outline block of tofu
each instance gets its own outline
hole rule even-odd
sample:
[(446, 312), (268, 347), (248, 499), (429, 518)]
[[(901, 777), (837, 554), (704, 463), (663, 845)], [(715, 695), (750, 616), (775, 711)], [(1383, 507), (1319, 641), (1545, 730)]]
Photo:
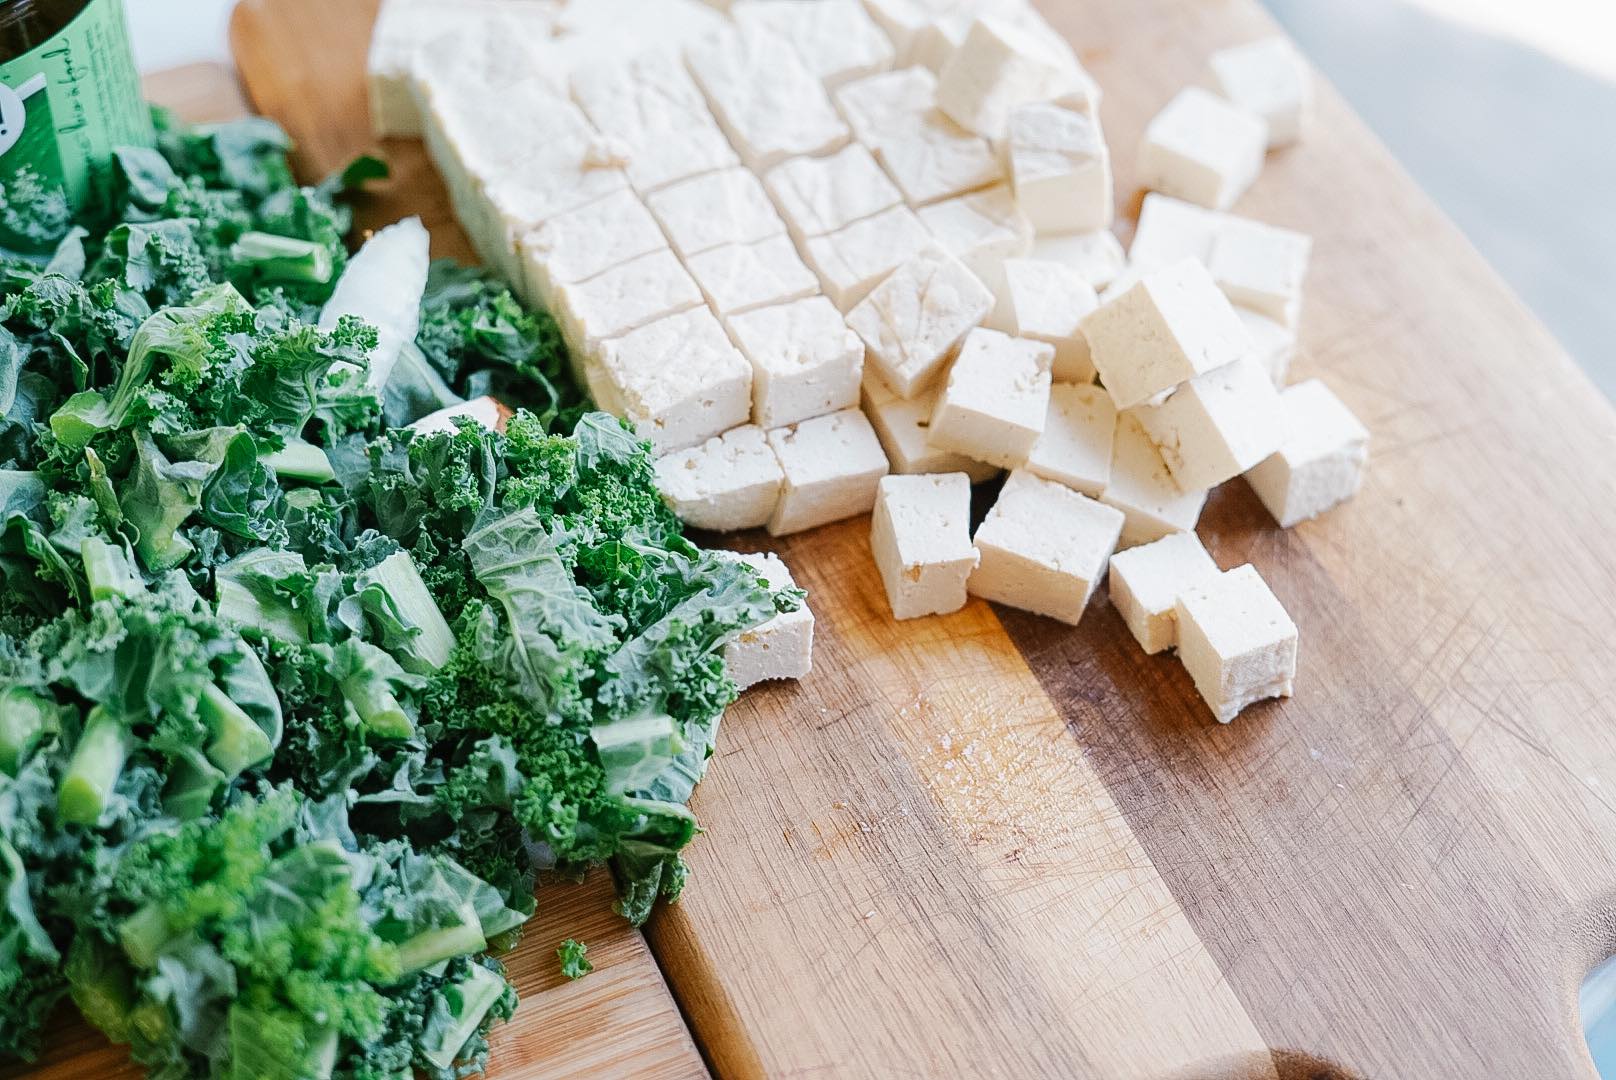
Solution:
[(527, 294), (551, 308), (557, 286), (585, 280), (634, 258), (667, 248), (665, 237), (656, 222), (633, 191), (623, 190), (554, 217), (523, 237), (521, 245)]
[(1046, 39), (995, 15), (982, 15), (972, 22), (961, 45), (954, 51), (938, 72), (937, 99), (939, 108), (952, 119), (974, 133), (996, 140), (1004, 138), (1011, 112), (1019, 106), (1058, 97), (1076, 82), (1070, 65), (1050, 45)]
[(1287, 146), (1299, 140), (1312, 112), (1313, 98), (1312, 74), (1307, 61), (1285, 37), (1275, 36), (1215, 52), (1209, 61), (1213, 83), (1222, 95), (1236, 105), (1264, 118), (1268, 125), (1268, 146), (1273, 147)]
[(1289, 369), (1297, 350), (1297, 334), (1295, 329), (1254, 311), (1235, 304), (1235, 313), (1245, 327), (1253, 342), (1253, 356), (1263, 363), (1276, 387), (1283, 387), (1287, 380)]
[(1208, 262), (1213, 278), (1234, 304), (1246, 307), (1291, 327), (1297, 325), (1312, 242), (1306, 234), (1230, 215), (1224, 221), (1213, 242)]
[(1186, 380), (1233, 362), (1251, 351), (1251, 339), (1203, 264), (1187, 259), (1151, 273), (1083, 318), (1081, 326), (1089, 343), (1094, 367), (1120, 410), (1139, 405)]
[(627, 186), (626, 176), (593, 157), (600, 137), (575, 104), (557, 95), (545, 81), (533, 77), (498, 91), (499, 109), (488, 109), (489, 89), (479, 83), (457, 87), (435, 96), (430, 121), (439, 125), (468, 177), (488, 187), (520, 181), (543, 181), (547, 184), (564, 185), (564, 190), (535, 191), (526, 202), (543, 210), (533, 210), (534, 224)]
[(1009, 116), (1006, 152), (1016, 199), (1037, 233), (1080, 233), (1109, 228), (1114, 218), (1113, 181), (1109, 150), (1097, 123), (1084, 114), (1049, 103), (1032, 103), (1013, 110)]
[(992, 287), (1001, 278), (1003, 260), (1025, 256), (1032, 247), (1032, 228), (1009, 185), (997, 184), (988, 188), (923, 207), (918, 212), (921, 219), (941, 246), (957, 258), (982, 281)]
[(985, 482), (999, 475), (999, 467), (936, 448), (929, 441), (930, 421), (941, 388), (924, 392), (912, 398), (901, 398), (874, 374), (865, 374), (862, 394), (863, 408), (888, 455), (892, 472), (898, 474), (965, 473), (973, 484)]
[(1126, 548), (1153, 541), (1172, 533), (1194, 530), (1207, 497), (1206, 491), (1183, 492), (1174, 480), (1156, 446), (1132, 414), (1125, 413), (1118, 416), (1109, 480), (1099, 500), (1124, 512), (1125, 520), (1120, 546)]
[(593, 353), (601, 341), (626, 334), (662, 318), (702, 306), (704, 296), (681, 262), (665, 247), (619, 265), (582, 282), (561, 284), (555, 289), (553, 311), (571, 348), (584, 354)]
[(768, 438), (785, 474), (781, 499), (767, 526), (771, 535), (787, 535), (868, 512), (873, 508), (879, 480), (889, 472), (888, 460), (871, 425), (859, 409), (848, 409), (769, 431)]
[(1221, 573), (1194, 532), (1173, 533), (1157, 541), (1116, 553), (1111, 559), (1108, 580), (1109, 596), (1128, 628), (1147, 654), (1154, 654), (1177, 647), (1176, 601), (1186, 589), (1214, 580)]
[(805, 66), (830, 88), (889, 69), (895, 60), (895, 50), (889, 38), (856, 0), (817, 0), (811, 4), (793, 0), (737, 0), (730, 9), (731, 17), (743, 27), (754, 26), (772, 31), (791, 42)]
[(786, 228), (758, 178), (745, 168), (734, 168), (696, 175), (646, 195), (645, 203), (662, 227), (674, 250), (685, 259), (723, 245), (751, 243), (786, 233)]
[(847, 323), (868, 346), (867, 363), (898, 395), (911, 396), (933, 383), (968, 332), (980, 323), (993, 306), (993, 295), (955, 256), (931, 245), (898, 267), (847, 314)]
[(960, 610), (967, 601), (966, 582), (980, 559), (970, 537), (970, 479), (964, 472), (935, 475), (890, 475), (881, 479), (872, 518), (871, 547), (895, 618), (902, 620)]
[(1353, 496), (1361, 486), (1367, 459), (1369, 431), (1322, 382), (1314, 378), (1286, 388), (1280, 395), (1284, 419), (1284, 434), (1278, 450), (1246, 473), (1248, 482), (1280, 526), (1289, 527), (1318, 515)]
[(1232, 363), (1198, 376), (1177, 387), (1162, 403), (1137, 407), (1135, 414), (1158, 448), (1176, 483), (1185, 491), (1209, 489), (1254, 467), (1279, 448), (1284, 434), (1283, 408), (1266, 366), (1250, 355)]
[(923, 30), (959, 6), (959, 0), (863, 0), (866, 10), (894, 45), (897, 65), (904, 66), (916, 64), (915, 53), (918, 39)]
[(907, 67), (859, 79), (839, 87), (834, 94), (834, 102), (858, 142), (873, 150), (893, 138), (907, 136), (935, 107), (936, 82), (933, 73), (921, 67)]
[(848, 311), (867, 296), (873, 288), (899, 266), (932, 244), (930, 233), (914, 212), (906, 206), (899, 206), (877, 214), (820, 237), (808, 239), (802, 246), (802, 254), (818, 276), (822, 290), (842, 312)]
[(789, 236), (779, 235), (754, 243), (725, 245), (687, 258), (686, 266), (714, 310), (722, 316), (738, 314), (755, 308), (818, 295), (819, 290), (817, 275), (802, 262)]
[(1117, 543), (1124, 519), (1121, 512), (1055, 483), (1017, 469), (1009, 475), (996, 502), (978, 529), (974, 541), (981, 561), (967, 583), (970, 594), (1077, 625)]
[[(793, 158), (774, 168), (764, 178), (765, 186), (785, 220), (791, 234), (800, 242), (806, 238), (821, 236), (903, 203), (903, 198), (867, 148), (858, 144), (852, 144), (831, 155), (817, 158)], [(800, 0), (768, 0), (772, 2), (800, 6)]]
[(1181, 91), (1146, 127), (1135, 162), (1139, 184), (1211, 209), (1228, 209), (1253, 183), (1262, 170), (1267, 146), (1267, 126), (1261, 117), (1232, 104), (1206, 90), (1192, 86)]
[(695, 446), (661, 456), (655, 464), (656, 486), (673, 512), (688, 526), (721, 532), (763, 527), (776, 508), (784, 476), (762, 428), (744, 424)]
[(1122, 247), (1115, 235), (1107, 229), (1086, 233), (1064, 234), (1046, 234), (1035, 237), (1031, 253), (1032, 258), (1061, 263), (1076, 272), (1094, 288), (1098, 290), (1112, 283), (1123, 273), (1126, 261)]
[(485, 395), (437, 410), (419, 418), (408, 425), (418, 436), (456, 430), (458, 420), (464, 418), (491, 430), (503, 431), (514, 411), (492, 396)]
[[(725, 663), (729, 675), (741, 691), (764, 681), (804, 678), (811, 672), (814, 618), (805, 600), (796, 611), (779, 613), (759, 627), (741, 633), (725, 646)], [(794, 587), (795, 583), (787, 567), (775, 553), (746, 554), (716, 551), (715, 554), (744, 562), (753, 568), (773, 591)]]
[(1188, 258), (1205, 263), (1210, 262), (1213, 245), (1227, 215), (1157, 192), (1149, 192), (1144, 196), (1134, 237), (1128, 255), (1130, 271), (1140, 276)]
[(1103, 389), (1097, 386), (1056, 383), (1051, 386), (1044, 428), (1029, 454), (1024, 467), (1035, 475), (1060, 483), (1090, 497), (1099, 498), (1109, 483), (1117, 417), (1115, 407)]
[(732, 337), (753, 367), (753, 420), (766, 428), (775, 428), (858, 405), (865, 352), (863, 342), (847, 327), (841, 313), (821, 295), (742, 313), (727, 320)]
[(1246, 706), (1265, 699), (1291, 696), (1297, 666), (1298, 631), (1287, 612), (1253, 566), (1246, 564), (1183, 591), (1176, 600), (1178, 655), (1202, 697), (1220, 723), (1230, 723)]
[[(537, 68), (560, 88), (563, 95), (574, 72), (604, 66), (660, 48), (681, 52), (685, 46), (729, 27), (723, 14), (700, 0), (549, 0), (558, 9), (555, 25), (548, 37), (535, 45), (539, 53)], [(469, 53), (457, 58), (465, 64)], [(512, 0), (494, 0), (508, 5)], [(458, 7), (459, 0), (449, 6)]]
[(1002, 159), (987, 140), (963, 129), (938, 110), (932, 109), (919, 117), (913, 126), (901, 133), (889, 137), (874, 147), (878, 158), (911, 206), (920, 207), (1002, 181), (1006, 176)]
[(686, 48), (686, 63), (725, 133), (748, 166), (760, 172), (790, 157), (827, 153), (847, 142), (850, 132), (832, 105), (821, 82), (799, 58), (790, 41), (776, 33), (757, 27), (741, 26), (710, 35)]
[(1081, 330), (1081, 319), (1099, 305), (1094, 288), (1075, 271), (1060, 263), (1035, 259), (1009, 259), (1004, 262), (998, 283), (996, 307), (987, 324), (1013, 336), (1046, 342), (1056, 349), (1051, 376), (1056, 382), (1091, 383), (1095, 375), (1088, 343)]
[(984, 327), (971, 330), (963, 342), (936, 403), (929, 428), (930, 442), (938, 448), (1006, 468), (1023, 464), (1044, 431), (1050, 396), (1050, 368), (1055, 350), (1049, 344), (1013, 337)]
[(747, 423), (751, 412), (751, 369), (710, 311), (703, 306), (658, 320), (601, 345), (599, 369), (607, 387), (606, 400), (597, 403), (631, 422), (640, 437), (649, 440), (660, 454), (701, 444), (711, 437)]

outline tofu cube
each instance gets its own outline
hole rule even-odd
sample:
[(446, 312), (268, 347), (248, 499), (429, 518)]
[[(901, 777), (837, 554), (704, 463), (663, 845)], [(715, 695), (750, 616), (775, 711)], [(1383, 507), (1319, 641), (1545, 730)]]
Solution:
[(1209, 264), (1214, 242), (1229, 216), (1158, 192), (1149, 192), (1144, 196), (1134, 237), (1128, 253), (1129, 269), (1140, 276), (1187, 259)]
[(900, 70), (874, 75), (851, 82), (836, 90), (833, 101), (859, 143), (876, 149), (892, 138), (905, 136), (920, 124), (923, 118), (935, 109), (936, 80), (932, 73), (921, 67), (905, 67)]
[(981, 561), (968, 580), (968, 591), (975, 596), (1077, 625), (1116, 545), (1124, 521), (1122, 513), (1063, 486), (1018, 469), (1007, 478), (998, 499), (978, 529), (974, 541)]
[(750, 424), (732, 429), (697, 446), (664, 455), (655, 464), (656, 486), (671, 509), (688, 526), (720, 532), (759, 528), (766, 524), (777, 504), (784, 476), (762, 428)]
[(717, 320), (704, 306), (666, 317), (601, 346), (600, 372), (607, 400), (596, 402), (631, 422), (640, 437), (649, 440), (660, 454), (695, 446), (730, 429), (747, 423), (751, 409), (751, 368), (731, 343)]
[(1246, 473), (1248, 482), (1281, 527), (1289, 527), (1318, 515), (1353, 496), (1361, 486), (1367, 458), (1369, 431), (1323, 383), (1315, 378), (1286, 388), (1280, 395), (1284, 434), (1278, 450)]
[(1055, 349), (1045, 343), (1016, 338), (980, 327), (967, 334), (935, 406), (929, 430), (930, 441), (936, 447), (995, 465), (1014, 467), (1024, 463), (1044, 430), (1050, 395), (1050, 369)]
[[(827, 157), (791, 159), (774, 168), (764, 178), (765, 185), (794, 237), (801, 240), (826, 234), (903, 203), (903, 198), (867, 148), (855, 143)], [(772, 0), (801, 7), (799, 0)]]
[(1230, 216), (1223, 223), (1213, 243), (1207, 265), (1215, 281), (1233, 303), (1246, 307), (1291, 327), (1297, 324), (1312, 241), (1305, 234), (1241, 218)]
[[(742, 632), (725, 646), (726, 670), (740, 691), (765, 681), (805, 678), (811, 671), (814, 628), (814, 618), (805, 600), (796, 611), (779, 613), (759, 627)], [(775, 591), (796, 587), (788, 567), (773, 553), (746, 554), (729, 552), (714, 552), (719, 556), (746, 563)]]
[(1097, 123), (1082, 113), (1048, 103), (1032, 103), (1013, 110), (1008, 121), (1007, 153), (1016, 198), (1036, 232), (1079, 233), (1109, 228), (1114, 218), (1113, 178), (1109, 150)]
[(725, 245), (687, 258), (686, 266), (715, 312), (724, 317), (761, 307), (813, 296), (819, 292), (817, 276), (802, 261), (788, 236), (780, 235), (752, 243)]
[(626, 334), (661, 318), (701, 306), (704, 300), (698, 287), (673, 253), (665, 248), (631, 260), (582, 282), (559, 284), (554, 290), (554, 312), (570, 347), (580, 355), (594, 354), (600, 342)]
[(1034, 475), (1057, 482), (1093, 498), (1099, 498), (1109, 484), (1117, 418), (1115, 407), (1104, 390), (1098, 386), (1055, 383), (1050, 389), (1049, 403), (1043, 431), (1028, 456), (1025, 468)]
[(964, 128), (991, 139), (1003, 139), (1011, 113), (1017, 106), (1054, 98), (1077, 83), (1073, 69), (1046, 40), (1005, 19), (990, 15), (977, 18), (970, 26), (963, 41), (942, 66), (938, 74), (937, 97), (939, 108)]
[(895, 620), (956, 612), (967, 602), (966, 582), (980, 559), (970, 537), (970, 480), (963, 472), (938, 475), (890, 475), (881, 479), (872, 518), (871, 545)]
[(1297, 661), (1298, 631), (1287, 612), (1253, 566), (1246, 564), (1183, 591), (1176, 600), (1178, 655), (1202, 697), (1220, 723), (1229, 723), (1248, 705), (1265, 699), (1291, 696)]
[(1062, 263), (1036, 259), (1009, 259), (1004, 262), (999, 282), (997, 305), (987, 325), (1014, 336), (1045, 342), (1055, 348), (1052, 377), (1055, 382), (1093, 383), (1095, 373), (1088, 343), (1081, 329), (1081, 320), (1099, 305), (1095, 290), (1082, 276)]
[(856, 0), (817, 0), (813, 3), (803, 3), (798, 0), (737, 0), (730, 9), (732, 18), (743, 27), (755, 26), (773, 31), (788, 40), (809, 70), (827, 86), (832, 87), (890, 69), (896, 56), (892, 43)]
[(905, 130), (887, 137), (873, 147), (879, 160), (911, 206), (922, 207), (937, 201), (970, 192), (1005, 179), (1003, 161), (987, 140), (960, 127), (939, 110), (931, 109), (920, 116)]
[(1002, 265), (1006, 259), (1024, 256), (1030, 251), (1033, 236), (1032, 227), (1008, 185), (998, 184), (985, 189), (924, 207), (918, 211), (920, 218), (940, 245), (956, 257), (980, 280), (991, 287), (1002, 277)]
[(895, 269), (932, 243), (931, 235), (915, 213), (906, 206), (898, 206), (825, 235), (809, 239), (802, 246), (801, 252), (818, 277), (825, 295), (843, 312), (849, 311)]
[(1312, 75), (1307, 61), (1286, 38), (1275, 36), (1217, 52), (1209, 59), (1212, 80), (1219, 92), (1232, 103), (1264, 118), (1268, 126), (1268, 146), (1275, 147), (1290, 145), (1299, 140), (1312, 112), (1313, 96)]
[(1126, 262), (1122, 247), (1115, 235), (1108, 230), (1103, 229), (1087, 233), (1035, 235), (1031, 257), (1039, 260), (1059, 263), (1074, 271), (1095, 289), (1105, 288), (1123, 274)]
[(1234, 310), (1253, 342), (1252, 356), (1262, 363), (1276, 387), (1283, 387), (1287, 380), (1289, 369), (1297, 350), (1297, 334), (1294, 328), (1236, 304)]
[(526, 235), (521, 244), (527, 294), (547, 307), (553, 307), (558, 286), (582, 281), (630, 260), (667, 248), (667, 241), (653, 217), (634, 193), (625, 189), (584, 206), (558, 215)]
[(1172, 533), (1194, 530), (1206, 500), (1206, 491), (1184, 492), (1175, 482), (1155, 444), (1140, 425), (1136, 416), (1125, 412), (1118, 417), (1109, 480), (1099, 500), (1124, 512), (1126, 518), (1119, 546), (1128, 548), (1156, 540)]
[(1237, 476), (1263, 461), (1279, 447), (1284, 436), (1283, 407), (1266, 368), (1255, 357), (1247, 356), (1236, 362), (1194, 378), (1175, 389), (1161, 404), (1142, 406), (1135, 411), (1142, 426), (1157, 445), (1178, 486), (1185, 491), (1204, 490)]
[(786, 233), (786, 227), (770, 201), (760, 181), (749, 171), (739, 167), (692, 177), (647, 195), (646, 205), (659, 222), (674, 250), (685, 259), (727, 244), (748, 244)]
[(1140, 185), (1212, 209), (1226, 210), (1250, 187), (1262, 170), (1268, 140), (1267, 126), (1261, 117), (1193, 85), (1183, 90), (1147, 125), (1136, 160)]
[(846, 325), (843, 316), (825, 297), (817, 296), (750, 311), (727, 319), (732, 337), (753, 367), (753, 421), (771, 429), (858, 405), (865, 353), (863, 342)]
[(1110, 599), (1130, 631), (1148, 655), (1178, 647), (1176, 609), (1177, 598), (1187, 589), (1214, 580), (1221, 572), (1193, 531), (1169, 535), (1151, 543), (1116, 553), (1111, 559), (1108, 581)]
[(1150, 273), (1082, 319), (1082, 328), (1090, 346), (1094, 366), (1119, 409), (1134, 407), (1197, 375), (1219, 368), (1247, 354), (1253, 345), (1243, 326), (1203, 265), (1190, 259)]
[(974, 485), (998, 477), (1000, 471), (998, 467), (934, 447), (929, 440), (930, 422), (941, 389), (923, 392), (913, 398), (901, 398), (874, 374), (866, 374), (863, 384), (863, 407), (888, 456), (893, 474), (965, 473)]
[(782, 497), (767, 527), (771, 535), (787, 535), (868, 512), (874, 505), (879, 480), (889, 472), (888, 461), (868, 420), (859, 409), (848, 409), (768, 432), (769, 443), (780, 462), (785, 477)]
[(867, 362), (898, 395), (911, 396), (933, 383), (966, 334), (993, 308), (993, 295), (958, 259), (937, 247), (928, 247), (897, 268), (848, 313), (847, 323), (868, 346)]

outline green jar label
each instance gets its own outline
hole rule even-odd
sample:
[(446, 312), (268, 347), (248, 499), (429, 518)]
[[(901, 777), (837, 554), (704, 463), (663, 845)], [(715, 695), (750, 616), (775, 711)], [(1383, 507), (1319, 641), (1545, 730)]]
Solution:
[(86, 198), (94, 171), (109, 159), (112, 148), (124, 145), (152, 146), (156, 140), (130, 47), (123, 0), (91, 0), (75, 18), (57, 34), (20, 57), (0, 66), (0, 246), (20, 251), (47, 251), (70, 227), (73, 213)]

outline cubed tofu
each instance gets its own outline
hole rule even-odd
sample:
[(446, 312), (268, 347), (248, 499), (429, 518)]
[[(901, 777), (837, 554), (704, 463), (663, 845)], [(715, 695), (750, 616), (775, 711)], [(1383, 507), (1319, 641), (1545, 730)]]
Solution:
[(1312, 242), (1306, 234), (1229, 215), (1224, 221), (1212, 245), (1208, 267), (1215, 281), (1233, 303), (1248, 308), (1291, 327), (1297, 325)]
[(922, 208), (917, 213), (941, 246), (955, 256), (980, 280), (992, 287), (1002, 277), (1002, 266), (1005, 259), (1022, 257), (1031, 250), (1032, 228), (1008, 184), (998, 184), (980, 191), (960, 196)]
[(1188, 259), (1145, 275), (1136, 283), (1083, 318), (1082, 326), (1096, 371), (1120, 410), (1139, 405), (1184, 381), (1232, 362), (1250, 352), (1253, 342), (1203, 264)]
[(967, 129), (990, 139), (1003, 139), (1011, 112), (1020, 105), (1057, 98), (1077, 81), (1070, 65), (1042, 38), (1005, 19), (989, 15), (973, 20), (960, 47), (955, 50), (938, 73), (937, 98), (940, 110)]
[(1125, 517), (1121, 512), (1062, 486), (1020, 470), (1010, 473), (995, 504), (978, 529), (973, 542), (980, 553), (980, 563), (968, 580), (968, 592), (979, 597), (1077, 625), (1118, 541)]
[(1321, 381), (1313, 379), (1286, 388), (1280, 395), (1284, 434), (1278, 450), (1246, 473), (1248, 482), (1278, 523), (1285, 528), (1314, 517), (1355, 495), (1361, 486), (1367, 459), (1369, 431)]
[(550, 86), (535, 77), (504, 89), (499, 99), (500, 109), (487, 108), (489, 89), (478, 85), (434, 98), (433, 117), (468, 176), (488, 188), (536, 179), (558, 186), (556, 190), (534, 191), (526, 200), (533, 218), (530, 226), (627, 186), (622, 170), (603, 168), (590, 156), (599, 136), (575, 104), (557, 95)]
[(1185, 491), (1209, 489), (1256, 466), (1280, 446), (1284, 432), (1283, 407), (1266, 368), (1257, 358), (1249, 356), (1186, 381), (1159, 404), (1141, 406), (1134, 411), (1142, 426), (1156, 444), (1176, 483)]
[(1291, 696), (1297, 665), (1298, 630), (1286, 611), (1254, 567), (1248, 563), (1183, 591), (1176, 600), (1178, 656), (1218, 722), (1229, 723), (1248, 705), (1265, 699)]
[(601, 341), (626, 334), (664, 317), (702, 306), (702, 294), (682, 263), (665, 247), (619, 265), (582, 282), (560, 284), (554, 291), (554, 313), (570, 347), (581, 354), (593, 354)]
[(1235, 312), (1253, 341), (1252, 355), (1264, 365), (1277, 388), (1286, 385), (1289, 369), (1297, 350), (1297, 334), (1294, 328), (1238, 305), (1234, 305)]
[(911, 206), (921, 207), (999, 182), (1006, 177), (1002, 160), (987, 140), (960, 127), (940, 111), (932, 109), (923, 114), (907, 129), (887, 137), (873, 147), (879, 160)]
[(1264, 118), (1268, 126), (1268, 146), (1273, 147), (1287, 146), (1299, 140), (1312, 112), (1313, 98), (1312, 73), (1306, 60), (1287, 38), (1276, 36), (1215, 52), (1209, 61), (1213, 83), (1222, 95), (1236, 105)]
[(700, 445), (661, 456), (655, 464), (656, 486), (670, 508), (687, 526), (721, 532), (763, 527), (776, 508), (783, 482), (783, 473), (762, 428), (746, 424), (709, 439)]
[(968, 333), (950, 370), (930, 421), (929, 436), (933, 446), (995, 465), (1013, 468), (1024, 463), (1044, 430), (1050, 395), (1050, 368), (1055, 350), (1049, 344), (1012, 337), (994, 330), (978, 328)]
[(1048, 409), (1043, 430), (1028, 456), (1025, 468), (1033, 474), (1062, 484), (1090, 497), (1099, 498), (1109, 484), (1117, 418), (1115, 407), (1103, 389), (1097, 386), (1056, 383), (1051, 386)]
[(1110, 598), (1125, 624), (1147, 654), (1153, 654), (1178, 647), (1176, 605), (1178, 598), (1185, 590), (1211, 581), (1219, 575), (1219, 569), (1193, 531), (1170, 534), (1157, 541), (1114, 554), (1110, 562), (1108, 585)]
[(1091, 383), (1096, 376), (1088, 344), (1081, 330), (1081, 319), (1099, 305), (1094, 288), (1074, 270), (1060, 263), (1036, 259), (1009, 259), (1004, 262), (998, 285), (996, 307), (987, 325), (1014, 336), (1045, 342), (1056, 349), (1051, 376), (1056, 382)]
[(789, 40), (804, 63), (829, 89), (889, 69), (896, 59), (893, 44), (856, 0), (817, 0), (811, 4), (793, 0), (735, 0), (730, 15), (743, 27), (755, 25), (772, 31)]
[(1140, 185), (1213, 209), (1228, 209), (1250, 187), (1262, 170), (1267, 146), (1267, 126), (1260, 116), (1232, 104), (1208, 91), (1194, 86), (1183, 89), (1147, 126), (1138, 153), (1136, 167)]
[(867, 373), (863, 382), (863, 408), (888, 455), (893, 474), (965, 473), (974, 485), (999, 476), (999, 467), (936, 448), (929, 440), (930, 421), (941, 389), (923, 392), (912, 399), (900, 397), (875, 375)]
[(742, 167), (697, 175), (646, 195), (646, 205), (661, 225), (674, 250), (685, 259), (723, 245), (752, 243), (786, 233), (786, 227), (757, 177)]
[(419, 137), (424, 133), (419, 84), (423, 77), (441, 81), (445, 74), (444, 66), (433, 61), (446, 45), (463, 50), (460, 55), (478, 55), (482, 62), (471, 71), (464, 65), (453, 75), (457, 82), (475, 81), (493, 91), (533, 74), (532, 41), (550, 32), (554, 15), (552, 5), (534, 2), (508, 3), (503, 0), (465, 0), (451, 7), (426, 0), (389, 0), (380, 7), (371, 37), (367, 61), (367, 84), (373, 132), (379, 137)]
[(1142, 202), (1137, 226), (1128, 254), (1129, 270), (1139, 276), (1177, 263), (1187, 258), (1204, 263), (1210, 262), (1213, 245), (1228, 216), (1159, 192), (1148, 192)]
[(782, 466), (785, 480), (781, 499), (768, 524), (768, 531), (775, 536), (787, 535), (871, 511), (880, 478), (888, 474), (889, 464), (877, 437), (861, 410), (850, 409), (769, 431), (768, 439)]
[(862, 341), (846, 325), (842, 314), (824, 297), (816, 296), (736, 315), (727, 320), (733, 338), (753, 367), (753, 421), (767, 428), (775, 428), (858, 405), (865, 351)]
[(596, 402), (630, 421), (641, 438), (649, 440), (660, 454), (693, 446), (748, 422), (751, 409), (751, 367), (729, 340), (715, 316), (703, 306), (692, 310), (664, 318), (601, 345), (599, 369), (609, 387), (608, 400)]
[(862, 0), (866, 10), (894, 45), (897, 65), (904, 66), (916, 63), (914, 56), (918, 38), (923, 30), (956, 5), (956, 0)]
[(888, 475), (881, 480), (872, 517), (871, 546), (895, 618), (901, 620), (957, 611), (967, 602), (966, 582), (980, 559), (970, 537), (970, 479), (964, 472), (938, 475)]
[(878, 148), (891, 138), (908, 136), (935, 107), (936, 80), (933, 74), (922, 67), (907, 67), (856, 80), (838, 88), (834, 95), (834, 102), (856, 139), (868, 148)]
[(752, 243), (725, 245), (687, 258), (686, 266), (714, 310), (723, 317), (761, 307), (813, 296), (819, 292), (817, 276), (802, 262), (789, 236), (780, 235)]
[[(791, 159), (772, 169), (763, 182), (797, 241), (824, 235), (903, 203), (903, 198), (868, 149), (855, 143), (827, 157)], [(776, 3), (800, 4), (800, 0), (769, 0)]]
[(1096, 290), (1104, 288), (1116, 280), (1124, 271), (1126, 261), (1122, 247), (1115, 235), (1107, 229), (1086, 233), (1062, 234), (1045, 234), (1034, 238), (1031, 257), (1041, 260), (1060, 263), (1077, 273)]
[(523, 238), (521, 245), (527, 294), (547, 307), (553, 307), (556, 289), (561, 285), (582, 281), (630, 260), (668, 247), (659, 225), (632, 191), (624, 190), (552, 218)]
[(823, 292), (843, 312), (849, 311), (896, 268), (932, 244), (931, 235), (916, 214), (905, 205), (887, 210), (826, 235), (807, 240), (800, 250), (818, 277)]
[(1125, 520), (1120, 546), (1127, 548), (1150, 542), (1175, 532), (1194, 530), (1207, 497), (1206, 491), (1183, 492), (1173, 478), (1157, 447), (1132, 414), (1118, 416), (1109, 481), (1099, 500), (1124, 512)]
[(933, 384), (969, 330), (978, 325), (993, 306), (993, 295), (958, 259), (936, 246), (928, 247), (901, 265), (847, 314), (847, 323), (868, 346), (867, 363), (898, 394), (909, 397)]
[(1008, 121), (1007, 153), (1016, 199), (1035, 230), (1040, 233), (1080, 233), (1109, 228), (1114, 218), (1113, 178), (1109, 151), (1098, 124), (1082, 113), (1049, 103), (1032, 103), (1013, 110)]
[[(805, 600), (797, 610), (778, 614), (760, 626), (740, 633), (725, 646), (726, 670), (740, 691), (765, 681), (805, 678), (811, 671), (814, 628), (814, 618)], [(715, 551), (720, 556), (747, 563), (775, 591), (796, 587), (787, 566), (773, 553), (747, 554)]]

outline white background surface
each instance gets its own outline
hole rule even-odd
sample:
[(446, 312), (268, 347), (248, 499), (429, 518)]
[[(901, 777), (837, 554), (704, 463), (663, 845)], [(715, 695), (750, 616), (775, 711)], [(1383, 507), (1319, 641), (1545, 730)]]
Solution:
[(231, 63), (227, 39), (228, 15), (237, 0), (126, 0), (137, 62), (143, 70), (152, 71), (202, 61)]

